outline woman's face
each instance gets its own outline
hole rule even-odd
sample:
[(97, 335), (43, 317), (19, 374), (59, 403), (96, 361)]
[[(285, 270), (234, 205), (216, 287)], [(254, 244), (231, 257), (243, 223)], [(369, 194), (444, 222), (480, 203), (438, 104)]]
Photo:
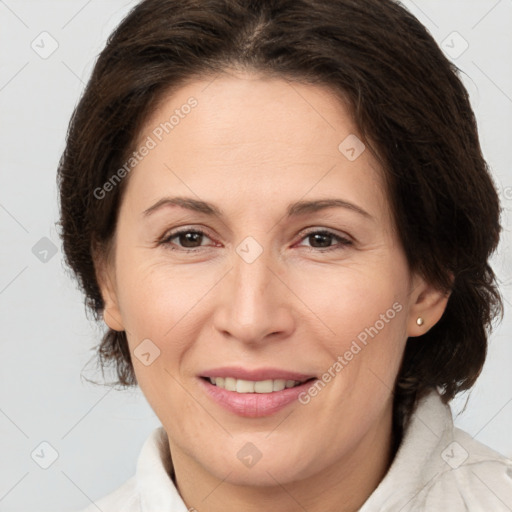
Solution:
[[(240, 484), (263, 485), (291, 482), (322, 472), (343, 461), (356, 464), (390, 442), (392, 393), (407, 337), (420, 335), (440, 317), (445, 303), (419, 277), (412, 275), (393, 225), (380, 166), (356, 136), (357, 131), (346, 108), (325, 88), (244, 74), (224, 75), (213, 80), (190, 83), (165, 100), (147, 122), (138, 143), (120, 211), (115, 240), (113, 263), (101, 285), (106, 302), (105, 321), (113, 328), (126, 330), (138, 383), (169, 435), (173, 458), (222, 479)], [(423, 328), (416, 325), (418, 315), (426, 319)], [(311, 378), (297, 387), (288, 387)]]

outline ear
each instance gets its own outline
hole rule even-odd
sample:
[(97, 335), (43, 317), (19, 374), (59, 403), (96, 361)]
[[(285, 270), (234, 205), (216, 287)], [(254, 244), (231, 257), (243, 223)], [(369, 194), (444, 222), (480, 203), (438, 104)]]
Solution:
[[(423, 335), (437, 323), (441, 318), (445, 310), (451, 291), (444, 291), (437, 288), (415, 273), (413, 280), (413, 285), (410, 304), (407, 331), (408, 337), (414, 337)], [(418, 319), (422, 319), (422, 323), (418, 324)]]
[(105, 252), (105, 251), (96, 247), (93, 251), (94, 257), (94, 263), (97, 280), (104, 303), (103, 315), (104, 321), (110, 329), (117, 331), (124, 331), (119, 305), (116, 284), (115, 271), (113, 263)]

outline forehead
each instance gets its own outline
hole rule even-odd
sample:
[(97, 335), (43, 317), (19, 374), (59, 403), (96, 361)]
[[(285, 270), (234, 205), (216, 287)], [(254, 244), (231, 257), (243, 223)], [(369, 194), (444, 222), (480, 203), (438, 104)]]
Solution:
[(256, 206), (259, 198), (274, 201), (293, 199), (310, 194), (324, 196), (335, 193), (352, 195), (354, 200), (372, 199), (375, 207), (384, 207), (382, 172), (373, 156), (364, 148), (357, 137), (357, 129), (350, 112), (343, 103), (329, 88), (256, 75), (236, 73), (191, 82), (163, 98), (146, 122), (138, 140), (137, 148), (149, 142), (152, 148), (131, 173), (129, 189), (147, 203), (165, 191), (191, 193), (214, 202), (229, 199), (243, 191), (245, 204), (249, 201)]
[[(310, 153), (316, 144), (320, 150), (325, 149), (323, 142), (332, 142), (336, 148), (339, 135), (358, 132), (351, 113), (331, 89), (323, 85), (313, 85), (252, 73), (228, 73), (191, 81), (172, 93), (163, 95), (156, 109), (147, 120), (141, 135), (153, 132), (158, 139), (172, 133), (175, 138), (188, 129), (186, 119), (195, 119), (193, 134), (187, 130), (186, 135), (189, 142), (200, 141), (202, 145), (214, 147), (243, 144), (250, 142), (267, 142), (269, 150), (280, 142), (303, 145), (306, 152)], [(265, 149), (261, 143), (260, 150)]]

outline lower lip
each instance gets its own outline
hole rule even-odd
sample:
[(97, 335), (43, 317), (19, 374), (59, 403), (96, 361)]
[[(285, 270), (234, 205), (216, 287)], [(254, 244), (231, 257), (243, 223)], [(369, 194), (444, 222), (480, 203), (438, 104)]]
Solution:
[(286, 388), (280, 391), (269, 393), (239, 393), (234, 391), (230, 391), (216, 386), (203, 378), (199, 378), (200, 382), (207, 394), (217, 403), (229, 411), (244, 417), (261, 417), (271, 415), (281, 410), (298, 399), (298, 397), (302, 392), (306, 392), (317, 379), (310, 380), (298, 386), (291, 388)]

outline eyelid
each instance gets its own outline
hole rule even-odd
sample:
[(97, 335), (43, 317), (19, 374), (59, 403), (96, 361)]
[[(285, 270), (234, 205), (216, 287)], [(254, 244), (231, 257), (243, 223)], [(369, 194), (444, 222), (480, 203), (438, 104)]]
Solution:
[(349, 235), (345, 233), (341, 233), (333, 229), (320, 226), (317, 226), (308, 228), (300, 232), (301, 239), (311, 234), (318, 233), (323, 233), (331, 235), (347, 241), (352, 243), (356, 241)]
[(322, 227), (313, 227), (301, 232), (298, 244), (308, 238), (308, 236), (315, 234), (320, 234), (332, 236), (338, 242), (329, 247), (323, 248), (317, 248), (309, 246), (304, 246), (307, 250), (317, 253), (324, 253), (333, 251), (340, 251), (346, 248), (354, 245), (354, 239), (346, 234), (341, 234), (329, 228)]
[[(310, 251), (318, 253), (324, 253), (332, 251), (339, 251), (354, 244), (354, 239), (345, 233), (341, 234), (329, 228), (317, 226), (312, 226), (305, 229), (299, 233), (299, 239), (294, 246), (306, 239), (311, 235), (316, 234), (328, 235), (338, 241), (335, 245), (324, 248), (317, 248), (309, 246), (304, 246)], [(196, 233), (208, 238), (215, 242), (214, 237), (210, 236), (207, 229), (200, 227), (195, 227), (185, 226), (178, 227), (165, 232), (163, 236), (157, 241), (158, 245), (163, 245), (168, 247), (172, 250), (187, 253), (192, 253), (211, 248), (211, 245), (188, 248), (177, 246), (175, 247), (176, 244), (171, 244), (170, 240), (184, 233)]]
[[(193, 232), (200, 234), (209, 238), (214, 241), (213, 237), (212, 237), (204, 227), (181, 226), (167, 231), (157, 241), (158, 245), (162, 244), (165, 245), (167, 244), (170, 245), (170, 240), (183, 233)], [(196, 251), (202, 247), (204, 248), (208, 246), (201, 246), (196, 248), (179, 248), (176, 250), (186, 251), (184, 252), (190, 251), (188, 252)]]

